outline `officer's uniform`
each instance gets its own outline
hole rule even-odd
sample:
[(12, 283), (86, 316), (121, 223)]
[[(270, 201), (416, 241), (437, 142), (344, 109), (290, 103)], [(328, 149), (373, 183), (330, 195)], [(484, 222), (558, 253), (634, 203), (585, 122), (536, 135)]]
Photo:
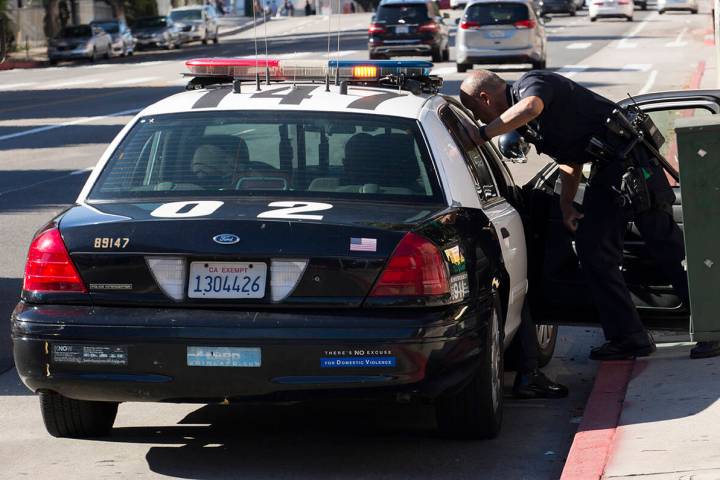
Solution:
[[(580, 221), (576, 239), (578, 255), (597, 308), (605, 335), (608, 341), (631, 337), (640, 338), (645, 331), (634, 305), (620, 269), (623, 258), (623, 242), (627, 222), (633, 219), (644, 240), (649, 251), (669, 278), (685, 305), (689, 305), (687, 279), (681, 262), (685, 257), (682, 233), (672, 217), (672, 206), (675, 197), (662, 168), (643, 146), (636, 146), (630, 153), (649, 176), (647, 182), (652, 201), (652, 208), (641, 213), (634, 213), (619, 202), (619, 190), (626, 167), (623, 161), (616, 159), (593, 165), (593, 173), (585, 190), (583, 205), (584, 218)], [(628, 141), (617, 138), (606, 126), (606, 120), (616, 108), (616, 104), (560, 75), (548, 72), (539, 71), (526, 74), (506, 90), (510, 106), (523, 98), (537, 96), (544, 101), (544, 109), (536, 119), (517, 131), (528, 141), (534, 144), (539, 153), (545, 153), (561, 164), (578, 165), (594, 160), (585, 152), (591, 137), (595, 136), (614, 147), (626, 146)]]

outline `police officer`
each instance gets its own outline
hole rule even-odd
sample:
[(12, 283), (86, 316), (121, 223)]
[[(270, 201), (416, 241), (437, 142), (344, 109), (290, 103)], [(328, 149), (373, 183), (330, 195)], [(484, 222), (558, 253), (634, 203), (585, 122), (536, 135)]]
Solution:
[(641, 322), (621, 272), (624, 234), (628, 220), (633, 219), (650, 252), (670, 279), (679, 296), (689, 306), (686, 275), (681, 263), (685, 257), (682, 233), (672, 218), (671, 211), (674, 195), (661, 167), (649, 154), (644, 146), (638, 145), (629, 152), (633, 161), (646, 174), (652, 207), (637, 212), (622, 205), (620, 194), (622, 176), (627, 170), (627, 163), (616, 155), (606, 162), (594, 162), (591, 178), (585, 190), (582, 213), (575, 209), (573, 202), (581, 179), (583, 164), (593, 160), (586, 151), (592, 137), (596, 137), (617, 151), (629, 143), (607, 129), (606, 120), (618, 106), (611, 101), (558, 74), (544, 71), (533, 71), (524, 75), (510, 87), (494, 73), (480, 70), (472, 72), (461, 85), (461, 102), (486, 124), (479, 133), (484, 140), (516, 130), (541, 153), (546, 153), (559, 163), (562, 185), (560, 203), (564, 224), (569, 231), (576, 234), (576, 245), (585, 276), (596, 305), (607, 342), (591, 351), (590, 358), (598, 360), (625, 359), (649, 355), (655, 351), (654, 341)]

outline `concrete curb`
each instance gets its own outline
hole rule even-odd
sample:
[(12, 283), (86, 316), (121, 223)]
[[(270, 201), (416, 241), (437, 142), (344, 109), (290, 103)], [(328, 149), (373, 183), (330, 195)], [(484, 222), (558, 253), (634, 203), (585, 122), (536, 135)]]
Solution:
[(17, 60), (9, 59), (4, 62), (0, 64), (0, 71), (4, 70), (19, 69), (37, 68), (43, 66), (45, 62), (34, 60)]
[(582, 421), (575, 436), (561, 475), (561, 480), (600, 480), (602, 476), (610, 455), (621, 413), (627, 387), (632, 376), (635, 360), (601, 362), (592, 391), (586, 405)]
[(256, 25), (261, 25), (266, 21), (270, 21), (270, 17), (260, 17), (255, 20), (252, 20), (226, 31), (221, 31), (219, 34), (220, 37), (230, 36), (252, 28)]

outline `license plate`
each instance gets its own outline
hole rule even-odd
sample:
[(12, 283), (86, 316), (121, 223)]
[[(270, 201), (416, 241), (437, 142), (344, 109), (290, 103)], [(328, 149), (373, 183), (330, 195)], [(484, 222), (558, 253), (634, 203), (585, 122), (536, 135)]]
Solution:
[(261, 348), (233, 347), (190, 346), (187, 346), (187, 365), (199, 367), (232, 367), (257, 368), (261, 367)]
[(409, 33), (409, 27), (407, 26), (396, 26), (395, 29), (396, 34), (405, 34)]
[(188, 285), (188, 298), (229, 299), (259, 299), (265, 296), (267, 273), (267, 264), (260, 262), (192, 262), (190, 266), (190, 273)]
[(506, 35), (504, 31), (500, 30), (492, 30), (488, 32), (488, 37), (491, 38), (504, 38)]

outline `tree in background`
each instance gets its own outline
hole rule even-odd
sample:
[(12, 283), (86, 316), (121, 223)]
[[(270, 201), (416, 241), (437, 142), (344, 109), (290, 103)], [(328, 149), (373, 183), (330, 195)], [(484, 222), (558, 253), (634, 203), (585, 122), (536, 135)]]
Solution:
[(377, 8), (379, 1), (380, 0), (355, 0), (356, 3), (360, 5), (363, 9), (364, 11), (369, 12), (373, 11)]
[(9, 4), (9, 0), (0, 0), (0, 34), (4, 38), (0, 38), (0, 46), (3, 45), (7, 51), (0, 52), (0, 58), (9, 51), (13, 50), (15, 38), (13, 25), (8, 14)]

